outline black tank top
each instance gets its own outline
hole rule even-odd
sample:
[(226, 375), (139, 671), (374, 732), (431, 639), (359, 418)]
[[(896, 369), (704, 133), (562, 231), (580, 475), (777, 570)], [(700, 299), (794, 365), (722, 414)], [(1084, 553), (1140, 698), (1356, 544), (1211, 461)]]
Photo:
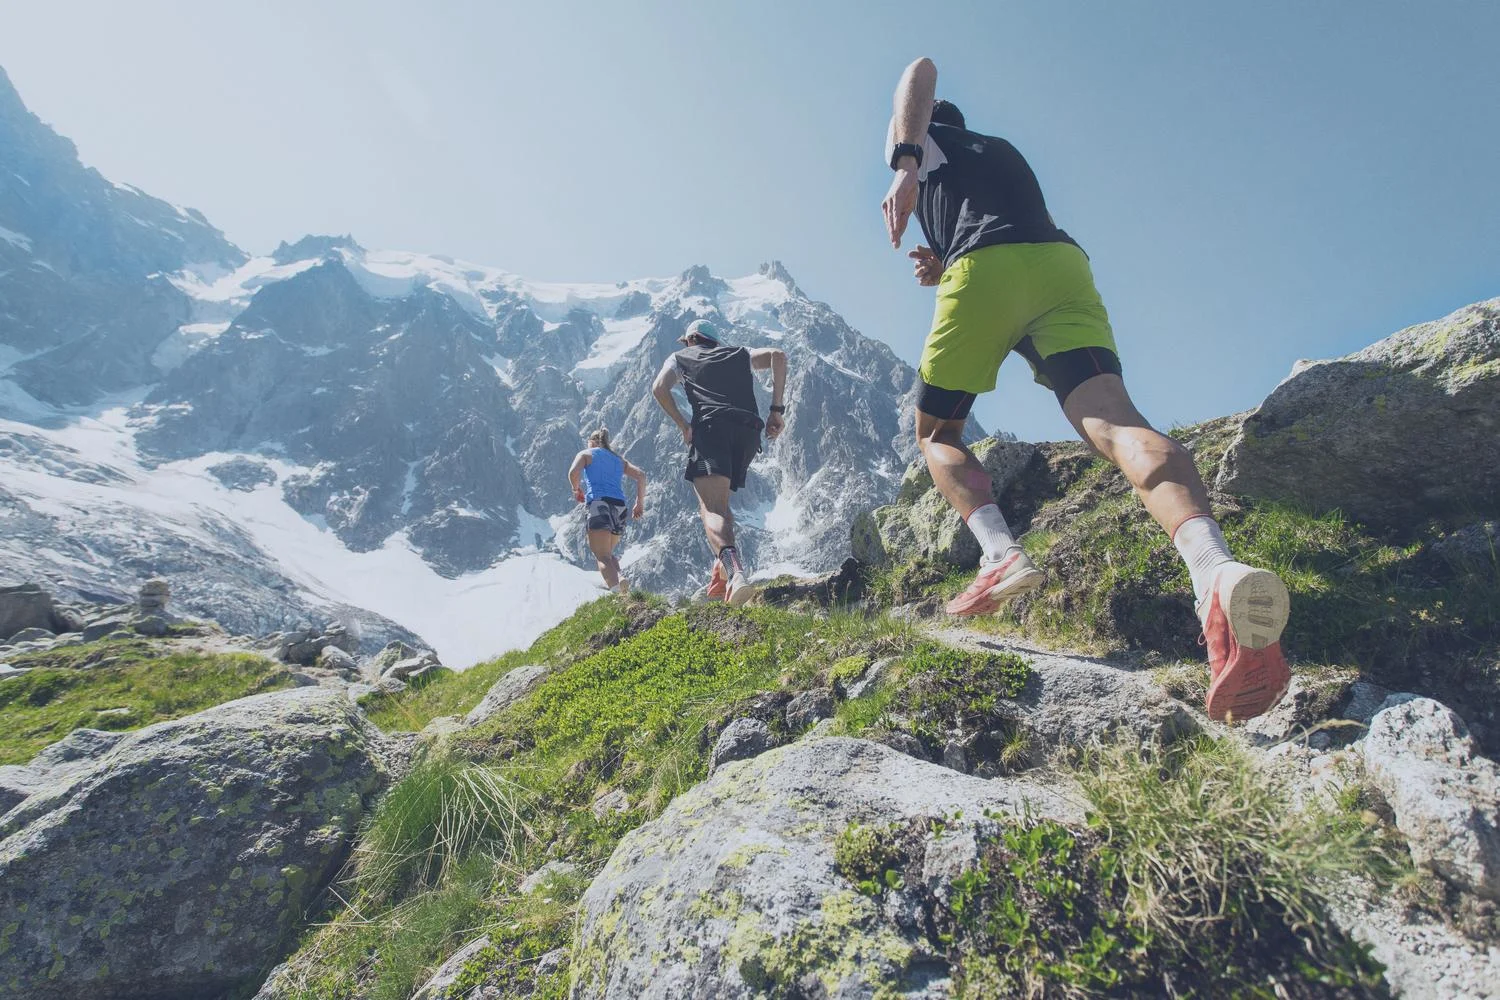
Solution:
[(693, 345), (678, 351), (675, 356), (677, 369), (692, 410), (693, 423), (702, 423), (718, 417), (732, 417), (754, 425), (759, 423), (749, 351), (743, 347)]

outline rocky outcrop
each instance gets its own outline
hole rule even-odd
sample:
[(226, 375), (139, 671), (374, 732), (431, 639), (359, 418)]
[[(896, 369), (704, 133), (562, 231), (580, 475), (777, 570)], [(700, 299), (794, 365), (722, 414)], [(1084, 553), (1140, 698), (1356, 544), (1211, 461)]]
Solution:
[[(573, 1000), (714, 997), (723, 1000), (780, 995), (856, 997), (939, 997), (948, 972), (944, 960), (934, 952), (911, 896), (896, 892), (883, 905), (863, 894), (835, 870), (835, 841), (851, 823), (886, 824), (912, 819), (964, 816), (949, 828), (954, 841), (985, 812), (1081, 822), (1080, 808), (1063, 794), (1019, 781), (985, 781), (911, 759), (870, 741), (829, 738), (791, 745), (720, 769), (713, 777), (676, 799), (661, 816), (627, 835), (583, 898), (574, 961)], [(934, 881), (952, 880), (962, 867), (934, 872)]]
[(1394, 813), (1396, 826), (1408, 840), (1414, 861), (1463, 889), (1493, 899), (1500, 899), (1500, 765), (1480, 755), (1463, 722), (1450, 710), (1432, 699), (1394, 694), (1375, 715), (1361, 746), (1370, 783), (1383, 795)]
[(52, 595), (35, 582), (0, 587), (0, 642), (23, 641), (17, 634), (30, 630), (38, 630), (53, 634), (68, 633), (82, 626), (77, 613), (54, 602)]
[(384, 739), (340, 693), (311, 688), (259, 695), (126, 734), (76, 733), (37, 757), (27, 769), (43, 786), (0, 817), (0, 911), (8, 915), (0, 931), (0, 992), (37, 999), (218, 996), (239, 988), (277, 959), (322, 889), (341, 866), (373, 793), (382, 785)]
[(518, 667), (508, 672), (493, 684), (478, 704), (467, 714), (465, 721), (467, 725), (472, 726), (480, 724), (511, 705), (534, 689), (548, 672), (544, 665), (533, 664)]
[(1465, 307), (1440, 320), (1411, 327), (1344, 358), (1300, 363), (1247, 419), (1227, 454), (1216, 485), (1227, 493), (1295, 502), (1320, 511), (1339, 509), (1354, 519), (1379, 528), (1405, 531), (1434, 517), (1465, 522), (1500, 516), (1500, 298)]

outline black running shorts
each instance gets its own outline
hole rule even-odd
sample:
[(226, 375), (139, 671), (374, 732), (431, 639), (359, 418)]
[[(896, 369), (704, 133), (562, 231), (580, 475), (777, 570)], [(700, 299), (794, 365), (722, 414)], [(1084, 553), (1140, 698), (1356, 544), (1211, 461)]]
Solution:
[(730, 479), (731, 491), (738, 490), (744, 486), (751, 461), (760, 449), (760, 430), (755, 426), (734, 418), (722, 418), (693, 425), (684, 479), (691, 481), (703, 476), (724, 476)]
[(587, 512), (588, 516), (587, 526), (589, 531), (600, 530), (607, 530), (616, 535), (623, 535), (627, 518), (627, 508), (624, 501), (611, 498), (597, 498), (588, 504)]

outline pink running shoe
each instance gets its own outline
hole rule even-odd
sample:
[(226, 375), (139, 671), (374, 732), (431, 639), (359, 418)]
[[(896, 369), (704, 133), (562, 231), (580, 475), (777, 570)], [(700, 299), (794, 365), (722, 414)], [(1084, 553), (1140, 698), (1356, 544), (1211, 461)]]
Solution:
[(1045, 577), (1024, 552), (1019, 549), (999, 563), (989, 567), (982, 567), (975, 579), (963, 593), (949, 602), (944, 609), (948, 614), (956, 616), (971, 616), (993, 613), (1005, 602), (1039, 587), (1045, 582)]
[(1207, 715), (1218, 721), (1243, 721), (1266, 713), (1283, 698), (1289, 686), (1291, 674), (1278, 641), (1289, 617), (1290, 601), (1286, 587), (1274, 573), (1233, 562), (1223, 567), (1217, 574), (1205, 605), (1198, 608), (1211, 669), (1211, 682), (1206, 701)]
[(721, 601), (726, 598), (728, 589), (727, 582), (723, 574), (721, 563), (716, 559), (705, 594), (705, 599), (709, 601)]

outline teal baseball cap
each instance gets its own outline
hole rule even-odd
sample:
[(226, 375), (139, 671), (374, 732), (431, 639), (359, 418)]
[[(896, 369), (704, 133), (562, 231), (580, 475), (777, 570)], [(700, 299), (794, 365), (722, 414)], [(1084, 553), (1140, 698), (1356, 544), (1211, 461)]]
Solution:
[(683, 335), (679, 338), (679, 342), (686, 343), (693, 335), (718, 343), (722, 343), (723, 339), (717, 327), (713, 324), (706, 320), (698, 319), (689, 324)]

